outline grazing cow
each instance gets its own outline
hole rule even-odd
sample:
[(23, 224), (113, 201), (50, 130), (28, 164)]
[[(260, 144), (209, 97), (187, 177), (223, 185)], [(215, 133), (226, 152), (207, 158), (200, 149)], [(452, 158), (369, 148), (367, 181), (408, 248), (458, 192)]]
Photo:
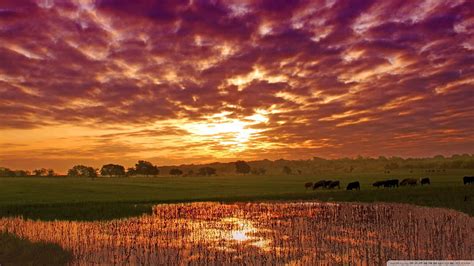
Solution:
[(405, 178), (407, 179), (403, 179), (400, 183), (400, 186), (405, 186), (407, 185), (416, 186), (418, 182), (416, 179), (410, 178)]
[(325, 186), (326, 181), (324, 180), (320, 180), (322, 181), (315, 182), (313, 185), (313, 190), (317, 189), (318, 188), (324, 188)]
[(385, 181), (377, 181), (373, 183), (373, 186), (378, 188), (385, 185)]
[(399, 180), (397, 179), (392, 179), (384, 181), (384, 187), (390, 188), (393, 187), (398, 187), (399, 185)]
[(464, 175), (463, 180), (464, 185), (471, 184), (473, 184), (474, 182), (474, 176), (465, 176)]
[(308, 189), (312, 187), (313, 185), (313, 183), (312, 182), (308, 182), (304, 184), (306, 190), (307, 189)]
[(324, 187), (324, 188), (328, 188), (333, 181), (329, 180), (327, 180), (326, 182), (325, 180)]
[(352, 182), (347, 185), (347, 190), (360, 190), (360, 184), (357, 180), (356, 182)]
[(336, 187), (340, 189), (340, 181), (332, 181), (328, 186), (329, 189), (335, 188)]
[(429, 185), (431, 184), (430, 182), (430, 178), (421, 178), (420, 183), (422, 185), (426, 185), (424, 184)]

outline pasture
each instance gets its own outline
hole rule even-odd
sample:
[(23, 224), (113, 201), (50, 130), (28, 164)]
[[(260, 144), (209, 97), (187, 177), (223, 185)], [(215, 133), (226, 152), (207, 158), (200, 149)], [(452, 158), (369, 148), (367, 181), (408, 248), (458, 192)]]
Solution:
[[(0, 178), (0, 217), (12, 216), (48, 220), (60, 219), (67, 220), (106, 220), (115, 218), (136, 216), (142, 213), (150, 213), (153, 204), (201, 201), (217, 201), (222, 202), (283, 200), (315, 200), (337, 202), (398, 202), (425, 206), (449, 208), (464, 212), (472, 216), (474, 215), (474, 185), (465, 186), (462, 182), (462, 177), (473, 173), (465, 170), (448, 170), (447, 172), (427, 173), (423, 170), (404, 171), (400, 170), (389, 173), (330, 173), (322, 175), (234, 175), (199, 177), (175, 177), (163, 176), (143, 178), (74, 178), (54, 177)], [(371, 183), (380, 180), (394, 178), (402, 179), (428, 177), (432, 180), (429, 186), (402, 187), (394, 189), (374, 188)], [(323, 190), (305, 189), (304, 183), (322, 180), (340, 180), (342, 189)], [(353, 181), (361, 182), (361, 191), (345, 191), (346, 185)]]

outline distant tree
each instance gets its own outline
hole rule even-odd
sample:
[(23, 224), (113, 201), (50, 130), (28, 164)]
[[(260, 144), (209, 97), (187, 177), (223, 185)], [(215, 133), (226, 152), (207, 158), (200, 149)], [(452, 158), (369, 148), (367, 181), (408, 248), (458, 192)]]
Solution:
[(283, 169), (283, 173), (284, 173), (288, 175), (290, 175), (292, 172), (291, 168), (287, 166), (284, 166)]
[(52, 169), (47, 169), (47, 171), (46, 176), (50, 177), (58, 175), (53, 171), (55, 170)]
[(110, 177), (116, 176), (114, 177), (124, 176), (125, 174), (125, 170), (124, 166), (115, 164), (105, 164), (107, 165), (103, 165), (100, 171), (101, 176), (112, 176)]
[(189, 176), (190, 176), (194, 175), (194, 171), (191, 169), (190, 169), (187, 174)]
[(8, 168), (2, 167), (0, 167), (0, 176), (3, 177), (11, 177), (15, 176), (15, 172)]
[(131, 167), (129, 168), (127, 168), (126, 176), (132, 176), (136, 175), (136, 171), (135, 168)]
[(42, 168), (38, 169), (33, 170), (33, 175), (36, 176), (46, 176), (48, 173), (48, 169)]
[(175, 168), (171, 169), (169, 173), (170, 175), (174, 175), (178, 176), (183, 174), (183, 171), (179, 169)]
[(31, 175), (31, 173), (29, 171), (25, 170), (15, 170), (14, 173), (15, 176), (18, 177), (23, 177)]
[(204, 176), (208, 176), (217, 174), (216, 173), (216, 169), (209, 167), (202, 167), (201, 169), (200, 167), (198, 174)]
[(97, 177), (97, 171), (95, 168), (82, 165), (77, 165), (68, 170), (68, 176), (75, 177), (89, 177), (94, 178), (92, 177)]
[(239, 173), (246, 174), (250, 173), (251, 169), (247, 162), (243, 161), (237, 161), (235, 162), (236, 172)]
[(140, 160), (135, 166), (135, 171), (137, 175), (143, 175), (148, 176), (153, 175), (157, 175), (159, 174), (159, 170), (158, 167), (147, 161)]

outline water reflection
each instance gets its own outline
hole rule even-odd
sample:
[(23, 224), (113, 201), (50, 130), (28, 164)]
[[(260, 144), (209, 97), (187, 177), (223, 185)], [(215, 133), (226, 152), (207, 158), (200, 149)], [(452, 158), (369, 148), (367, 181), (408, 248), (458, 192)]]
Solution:
[(5, 230), (34, 241), (45, 241), (57, 243), (74, 254), (74, 264), (109, 264), (114, 263), (178, 265), (189, 264), (305, 264), (328, 263), (368, 265), (383, 264), (389, 259), (474, 259), (474, 218), (454, 211), (393, 204), (334, 204), (313, 202), (309, 203), (270, 203), (234, 204), (202, 203), (159, 205), (154, 207), (153, 214), (134, 218), (101, 222), (81, 222), (59, 221), (47, 222), (8, 218), (0, 219), (0, 230)]

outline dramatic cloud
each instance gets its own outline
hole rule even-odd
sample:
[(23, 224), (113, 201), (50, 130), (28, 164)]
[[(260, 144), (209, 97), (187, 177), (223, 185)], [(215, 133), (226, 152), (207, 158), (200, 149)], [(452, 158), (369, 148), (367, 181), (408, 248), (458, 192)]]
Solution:
[(81, 160), (98, 164), (105, 161), (131, 162), (139, 158), (155, 158), (159, 164), (242, 159), (309, 158), (313, 156), (339, 157), (361, 155), (390, 155), (415, 156), (474, 152), (474, 2), (467, 0), (437, 1), (344, 1), (340, 0), (298, 1), (217, 1), (87, 0), (65, 1), (53, 0), (19, 1), (0, 1), (0, 164), (26, 168), (46, 163), (64, 169), (66, 164)]

